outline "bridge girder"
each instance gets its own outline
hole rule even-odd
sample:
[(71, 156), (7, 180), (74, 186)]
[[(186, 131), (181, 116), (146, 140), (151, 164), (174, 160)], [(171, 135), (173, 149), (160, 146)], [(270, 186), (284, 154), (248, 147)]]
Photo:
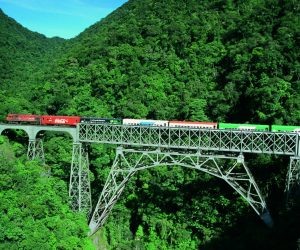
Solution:
[(179, 128), (138, 126), (101, 124), (88, 124), (82, 123), (78, 125), (78, 137), (80, 142), (103, 143), (122, 145), (137, 146), (142, 147), (167, 148), (175, 150), (180, 149), (205, 150), (215, 152), (248, 153), (287, 155), (293, 156), (299, 154), (299, 134), (287, 132), (252, 131), (242, 130), (212, 129)]

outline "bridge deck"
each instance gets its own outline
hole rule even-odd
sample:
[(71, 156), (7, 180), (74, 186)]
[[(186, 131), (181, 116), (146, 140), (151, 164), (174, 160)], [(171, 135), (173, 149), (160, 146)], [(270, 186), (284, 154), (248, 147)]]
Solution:
[(299, 136), (297, 133), (285, 132), (266, 132), (254, 131), (232, 130), (206, 129), (173, 128), (159, 127), (151, 127), (103, 124), (79, 124), (77, 128), (78, 130), (79, 141), (83, 142), (104, 143), (122, 145), (144, 146), (169, 148), (174, 149), (186, 149), (205, 150), (229, 152), (278, 154), (284, 155), (298, 155), (299, 147)]
[(154, 147), (158, 147), (174, 149), (187, 149), (246, 153), (261, 153), (287, 155), (291, 155), (296, 156), (300, 154), (299, 149), (299, 141), (300, 135), (292, 132), (266, 132), (238, 130), (202, 129), (182, 128), (154, 127), (100, 124), (83, 124), (78, 124), (77, 128), (72, 127), (54, 126), (27, 125), (13, 124), (0, 124), (0, 133), (6, 129), (22, 129), (27, 133), (30, 139), (35, 139), (38, 132), (43, 131), (67, 132), (72, 136), (74, 141), (123, 145)]
[(24, 130), (27, 134), (28, 135), (30, 140), (32, 140), (36, 139), (36, 135), (41, 131), (45, 131), (64, 132), (68, 133), (72, 136), (73, 140), (73, 141), (77, 141), (77, 131), (75, 127), (59, 126), (50, 126), (32, 125), (12, 124), (0, 124), (0, 134), (5, 130), (9, 129), (18, 130)]

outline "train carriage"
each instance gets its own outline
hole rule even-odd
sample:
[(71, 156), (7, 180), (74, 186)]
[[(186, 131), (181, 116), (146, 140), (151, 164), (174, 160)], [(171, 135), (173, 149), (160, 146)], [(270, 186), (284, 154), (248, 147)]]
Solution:
[(271, 131), (274, 132), (279, 132), (284, 131), (295, 132), (300, 133), (300, 126), (295, 126), (279, 125), (272, 125), (271, 127)]
[(80, 122), (81, 123), (86, 123), (97, 124), (101, 124), (105, 123), (106, 124), (121, 125), (122, 123), (122, 119), (116, 118), (106, 118), (90, 117), (81, 117)]
[(219, 123), (218, 126), (219, 129), (223, 129), (240, 130), (246, 130), (251, 131), (255, 130), (262, 131), (269, 131), (269, 125), (251, 124), (243, 124), (225, 123)]
[(123, 124), (125, 125), (142, 126), (149, 126), (164, 127), (168, 127), (169, 123), (169, 121), (163, 120), (155, 120), (137, 119), (123, 119)]
[(44, 115), (42, 116), (41, 117), (41, 125), (61, 125), (72, 126), (76, 126), (79, 122), (80, 124), (80, 117), (78, 116), (58, 116)]
[(184, 127), (195, 128), (199, 128), (216, 129), (217, 127), (217, 123), (211, 122), (200, 122), (182, 121), (169, 121), (169, 127)]

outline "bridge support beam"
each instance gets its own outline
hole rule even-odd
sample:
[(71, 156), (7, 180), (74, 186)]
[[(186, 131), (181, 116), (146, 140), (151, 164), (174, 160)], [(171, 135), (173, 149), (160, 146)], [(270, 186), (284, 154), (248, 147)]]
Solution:
[(288, 207), (293, 205), (293, 201), (292, 197), (296, 194), (299, 193), (300, 185), (300, 156), (296, 156), (298, 157), (290, 157), (290, 161), (288, 170), (287, 174), (286, 189), (285, 188), (287, 200), (287, 205)]
[(109, 214), (122, 192), (126, 184), (136, 171), (158, 166), (181, 166), (196, 169), (220, 178), (224, 180), (246, 200), (254, 210), (268, 226), (272, 226), (273, 222), (267, 209), (265, 201), (250, 171), (246, 166), (243, 155), (233, 157), (218, 155), (204, 155), (199, 152), (195, 153), (187, 152), (183, 153), (157, 150), (153, 151), (141, 151), (130, 149), (126, 149), (118, 147), (113, 165), (110, 172), (95, 209), (89, 225), (92, 235), (103, 225)]
[(114, 205), (120, 196), (122, 192), (125, 187), (125, 185), (129, 180), (132, 175), (137, 171), (134, 166), (129, 162), (124, 154), (124, 150), (122, 147), (118, 147), (116, 152), (116, 156), (112, 167), (107, 180), (101, 194), (95, 209), (91, 220), (89, 225), (92, 235), (103, 225), (107, 218)]
[(89, 174), (89, 166), (88, 155), (85, 149), (83, 144), (79, 143), (73, 143), (72, 161), (70, 177), (69, 194), (71, 206), (74, 211), (80, 211), (85, 212), (88, 216), (91, 211), (92, 207), (91, 198), (91, 192)]
[(42, 139), (29, 139), (29, 141), (27, 153), (27, 158), (29, 161), (34, 160), (38, 160), (43, 165), (45, 165), (45, 159), (44, 154), (43, 143)]

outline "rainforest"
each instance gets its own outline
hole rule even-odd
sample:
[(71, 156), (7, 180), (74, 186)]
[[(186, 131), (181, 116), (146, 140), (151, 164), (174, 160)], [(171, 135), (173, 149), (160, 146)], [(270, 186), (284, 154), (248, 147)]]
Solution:
[[(288, 125), (300, 126), (300, 0), (130, 0), (122, 6), (72, 39), (49, 38), (25, 28), (0, 10), (0, 120), (4, 120), (7, 114), (23, 114), (163, 120), (194, 121), (243, 124)], [(275, 225), (271, 228), (267, 227), (244, 199), (222, 180), (196, 170), (175, 166), (161, 166), (141, 171), (131, 178), (103, 227), (92, 237), (88, 237), (89, 229), (85, 215), (72, 211), (68, 204), (68, 188), (72, 155), (72, 140), (67, 135), (47, 132), (43, 135), (46, 166), (26, 159), (28, 139), (22, 132), (10, 130), (0, 136), (0, 249), (7, 249), (172, 249), (182, 250), (199, 249), (209, 250), (220, 249), (266, 249), (295, 250), (300, 248), (300, 197), (296, 195), (287, 207), (285, 190), (289, 156), (245, 154), (245, 160), (266, 200)], [(96, 204), (115, 157), (116, 146), (103, 144), (90, 144), (89, 151), (92, 204)]]

